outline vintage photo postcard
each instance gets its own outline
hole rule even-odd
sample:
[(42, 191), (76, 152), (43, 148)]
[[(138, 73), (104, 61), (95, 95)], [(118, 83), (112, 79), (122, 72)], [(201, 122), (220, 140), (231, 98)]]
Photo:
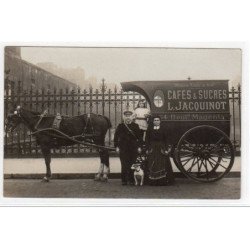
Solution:
[(242, 50), (238, 48), (179, 48), (157, 47), (70, 47), (6, 46), (4, 52), (4, 127), (3, 198), (27, 198), (31, 201), (35, 198), (62, 198), (66, 200), (72, 198), (88, 199), (137, 200), (142, 199), (149, 203), (151, 199), (168, 200), (239, 200), (241, 196), (241, 96), (242, 74)]

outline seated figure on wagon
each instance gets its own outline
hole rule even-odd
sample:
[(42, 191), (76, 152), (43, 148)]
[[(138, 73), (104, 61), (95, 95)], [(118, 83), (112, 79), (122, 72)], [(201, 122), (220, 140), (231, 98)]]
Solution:
[(137, 106), (134, 111), (135, 123), (138, 124), (143, 138), (143, 141), (145, 141), (145, 139), (146, 131), (148, 127), (148, 123), (147, 121), (150, 115), (150, 111), (147, 107), (147, 104), (145, 100), (140, 100), (137, 105)]

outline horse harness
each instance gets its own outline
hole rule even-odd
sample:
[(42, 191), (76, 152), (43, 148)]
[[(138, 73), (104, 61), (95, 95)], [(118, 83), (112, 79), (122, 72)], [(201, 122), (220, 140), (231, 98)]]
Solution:
[(58, 114), (56, 115), (54, 120), (53, 123), (53, 128), (59, 129), (60, 128), (60, 124), (62, 120), (62, 117), (60, 113), (56, 113)]
[[(87, 117), (86, 124), (84, 128), (84, 132), (83, 132), (82, 136), (87, 137), (91, 137), (95, 135), (95, 133), (91, 118), (91, 114), (89, 113), (88, 112)], [(88, 125), (90, 125), (90, 130), (91, 130), (90, 134), (87, 134), (88, 130), (87, 132), (88, 129)], [(92, 135), (91, 133), (92, 131)]]
[(125, 128), (126, 127), (129, 132), (136, 140), (137, 142), (138, 140), (138, 138), (134, 133), (128, 126), (124, 121)]
[[(95, 133), (91, 118), (91, 114), (89, 113), (87, 116), (83, 133), (81, 135), (73, 136), (76, 137), (92, 137), (96, 134)], [(60, 113), (57, 113), (54, 119), (52, 126), (52, 128), (59, 130), (60, 129), (60, 125), (63, 118)], [(46, 109), (40, 116), (40, 117), (38, 121), (35, 126), (35, 130), (38, 130), (38, 126), (41, 122), (44, 117), (47, 116), (48, 112)], [(86, 133), (89, 132), (91, 133)]]
[[(62, 138), (66, 139), (65, 138), (74, 142), (77, 143), (83, 144), (87, 146), (92, 146), (96, 147), (100, 149), (108, 149), (114, 151), (115, 151), (115, 148), (107, 146), (97, 145), (91, 143), (88, 139), (84, 142), (76, 140), (77, 137), (85, 137), (85, 133), (87, 132), (87, 127), (89, 123), (91, 125), (91, 129), (93, 133), (91, 136), (94, 136), (94, 128), (91, 119), (91, 113), (87, 114), (87, 118), (85, 127), (83, 132), (82, 135), (78, 135), (76, 136), (70, 137), (66, 134), (65, 134), (58, 129), (54, 128), (52, 128), (38, 129), (38, 125), (40, 124), (42, 120), (48, 113), (48, 112), (46, 109), (40, 116), (38, 121), (34, 127), (35, 132), (34, 130), (31, 134), (30, 132), (30, 136), (43, 132), (45, 133), (49, 131), (50, 131), (58, 133), (60, 134), (55, 137)], [(53, 123), (54, 124), (58, 127), (58, 125), (60, 125), (59, 121), (61, 122), (62, 118), (63, 119), (61, 115), (58, 113)], [(20, 108), (21, 110), (20, 106), (18, 106), (15, 112), (15, 114), (24, 119), (25, 118), (21, 116)], [(56, 120), (57, 118), (57, 122)]]
[(42, 120), (44, 116), (45, 116), (49, 113), (48, 112), (46, 109), (40, 116), (40, 117), (34, 128), (35, 128), (36, 131), (38, 127), (38, 126)]

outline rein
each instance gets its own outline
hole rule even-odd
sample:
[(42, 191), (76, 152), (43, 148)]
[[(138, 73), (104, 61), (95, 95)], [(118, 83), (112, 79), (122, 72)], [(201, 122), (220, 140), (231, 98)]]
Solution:
[(39, 125), (45, 115), (46, 116), (48, 113), (46, 109), (40, 116), (40, 117), (34, 128), (35, 128), (36, 131), (38, 126)]

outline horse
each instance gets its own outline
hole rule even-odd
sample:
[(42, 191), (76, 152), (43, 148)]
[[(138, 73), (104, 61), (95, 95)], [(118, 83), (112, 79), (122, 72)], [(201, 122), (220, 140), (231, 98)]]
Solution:
[[(55, 148), (57, 149), (63, 146), (69, 146), (78, 143), (75, 139), (83, 141), (91, 141), (99, 148), (100, 166), (98, 171), (95, 176), (95, 180), (100, 181), (107, 181), (110, 170), (109, 161), (109, 152), (104, 145), (105, 141), (105, 137), (108, 129), (112, 127), (110, 120), (105, 116), (94, 114), (83, 114), (70, 117), (62, 116), (58, 129), (52, 129), (56, 116), (54, 115), (50, 115), (28, 110), (21, 107), (22, 106), (17, 106), (13, 113), (9, 113), (5, 121), (5, 128), (6, 132), (13, 132), (19, 124), (23, 123), (32, 133), (41, 149), (41, 151), (45, 160), (46, 170), (46, 174), (43, 178), (43, 181), (48, 182), (52, 176), (50, 165), (51, 161), (51, 149)], [(67, 136), (68, 137), (62, 136), (62, 134)]]

